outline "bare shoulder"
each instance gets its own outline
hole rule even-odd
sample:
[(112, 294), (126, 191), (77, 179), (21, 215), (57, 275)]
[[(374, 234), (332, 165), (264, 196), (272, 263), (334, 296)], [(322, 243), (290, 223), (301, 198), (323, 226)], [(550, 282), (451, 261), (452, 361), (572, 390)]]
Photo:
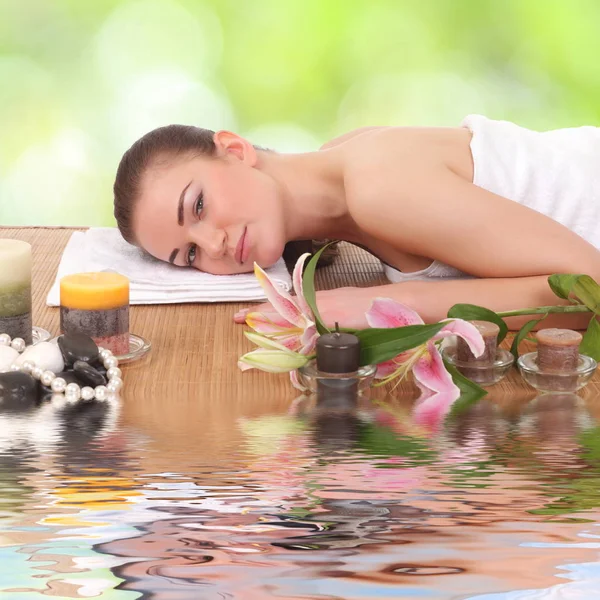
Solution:
[(380, 216), (387, 213), (392, 218), (402, 214), (402, 208), (406, 200), (438, 176), (450, 170), (465, 180), (472, 179), (472, 159), (470, 151), (470, 134), (464, 129), (452, 128), (390, 127), (347, 142), (343, 147), (344, 179), (348, 209), (358, 223), (362, 222), (366, 228), (375, 218), (373, 212), (377, 210)]
[(321, 146), (320, 150), (327, 150), (338, 146), (347, 142), (352, 139), (367, 133), (371, 133), (389, 128), (385, 126), (367, 126), (352, 130), (346, 133), (340, 135), (330, 140)]

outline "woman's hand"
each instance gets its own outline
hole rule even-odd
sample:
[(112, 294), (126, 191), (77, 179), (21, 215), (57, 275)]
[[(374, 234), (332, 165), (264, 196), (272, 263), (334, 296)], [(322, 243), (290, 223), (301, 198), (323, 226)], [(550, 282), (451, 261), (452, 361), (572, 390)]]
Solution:
[[(378, 291), (382, 288), (373, 287), (367, 288), (346, 287), (317, 292), (317, 305), (322, 319), (327, 327), (334, 328), (336, 321), (341, 328), (363, 329), (368, 327), (365, 314), (370, 307), (372, 300), (379, 295)], [(234, 317), (235, 322), (241, 324), (245, 323), (245, 317), (248, 312), (260, 312), (264, 314), (277, 314), (270, 303), (263, 303), (240, 311)]]

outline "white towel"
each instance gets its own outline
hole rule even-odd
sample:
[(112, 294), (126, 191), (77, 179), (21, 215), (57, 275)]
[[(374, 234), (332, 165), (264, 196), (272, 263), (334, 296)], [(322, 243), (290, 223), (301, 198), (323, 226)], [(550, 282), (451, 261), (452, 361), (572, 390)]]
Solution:
[[(55, 281), (47, 297), (47, 305), (58, 306), (60, 302), (59, 280), (65, 275), (82, 272), (114, 271), (128, 277), (130, 281), (130, 304), (160, 304), (190, 302), (215, 302), (264, 300), (265, 294), (253, 273), (230, 275), (213, 275), (190, 268), (178, 267), (155, 259), (124, 240), (116, 228), (93, 228), (83, 232), (74, 232), (63, 253)], [(271, 279), (279, 286), (287, 291), (291, 290), (291, 279), (284, 262), (281, 258), (274, 266), (266, 270)]]

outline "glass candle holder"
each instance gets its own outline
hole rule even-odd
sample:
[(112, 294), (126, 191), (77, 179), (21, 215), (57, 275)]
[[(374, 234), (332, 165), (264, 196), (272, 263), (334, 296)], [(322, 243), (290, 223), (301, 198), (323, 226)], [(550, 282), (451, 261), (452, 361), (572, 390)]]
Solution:
[(475, 361), (464, 361), (458, 359), (456, 346), (451, 346), (442, 350), (442, 356), (462, 374), (476, 383), (484, 387), (494, 385), (503, 379), (513, 364), (514, 358), (510, 352), (502, 348), (497, 349), (494, 361), (487, 364)]
[(538, 356), (538, 352), (530, 352), (520, 356), (517, 362), (518, 367), (523, 378), (529, 385), (540, 391), (549, 393), (564, 392), (574, 392), (584, 387), (589, 381), (595, 373), (597, 366), (597, 362), (592, 358), (585, 355), (579, 354), (577, 363), (575, 367), (566, 369), (562, 371), (554, 371), (543, 370), (538, 364), (537, 360)]
[(323, 395), (324, 392), (332, 396), (336, 395), (347, 397), (349, 393), (356, 395), (363, 395), (367, 393), (374, 378), (377, 369), (376, 365), (368, 365), (360, 367), (357, 371), (348, 373), (331, 373), (319, 371), (316, 364), (316, 360), (312, 360), (306, 365), (298, 369), (298, 378), (300, 383), (312, 393)]

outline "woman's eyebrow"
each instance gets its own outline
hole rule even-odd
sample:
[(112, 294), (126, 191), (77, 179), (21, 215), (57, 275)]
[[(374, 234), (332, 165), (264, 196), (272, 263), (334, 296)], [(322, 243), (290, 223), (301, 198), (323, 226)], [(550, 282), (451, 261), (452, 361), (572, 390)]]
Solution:
[(184, 199), (186, 190), (188, 189), (192, 182), (191, 180), (183, 189), (180, 195), (178, 206), (177, 221), (180, 226), (183, 226), (184, 222)]

